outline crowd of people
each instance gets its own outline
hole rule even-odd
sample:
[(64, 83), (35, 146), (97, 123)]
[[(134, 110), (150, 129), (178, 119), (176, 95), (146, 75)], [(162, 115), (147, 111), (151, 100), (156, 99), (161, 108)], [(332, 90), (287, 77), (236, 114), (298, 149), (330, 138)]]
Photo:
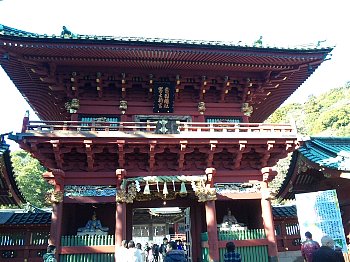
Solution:
[(303, 242), (301, 248), (301, 252), (305, 262), (345, 262), (342, 252), (341, 248), (337, 247), (333, 239), (327, 235), (323, 236), (321, 239), (321, 247), (318, 242), (313, 240), (311, 232), (306, 232), (305, 235), (306, 241)]
[(123, 240), (121, 244), (116, 251), (116, 259), (123, 258), (122, 260), (126, 262), (185, 262), (187, 261), (184, 249), (181, 240), (168, 242), (168, 238), (164, 238), (162, 245), (154, 244), (150, 244), (146, 243), (143, 248), (140, 243), (136, 243), (132, 240), (129, 241)]

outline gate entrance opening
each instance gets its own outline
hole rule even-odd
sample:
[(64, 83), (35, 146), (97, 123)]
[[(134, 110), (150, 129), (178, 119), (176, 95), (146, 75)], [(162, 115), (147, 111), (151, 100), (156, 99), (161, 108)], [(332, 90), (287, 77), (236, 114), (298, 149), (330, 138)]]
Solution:
[(165, 236), (170, 241), (177, 241), (179, 250), (181, 247), (185, 252), (188, 258), (188, 261), (191, 261), (191, 240), (190, 227), (191, 229), (190, 220), (190, 208), (170, 207), (163, 207), (159, 208), (133, 208), (132, 225), (132, 238), (135, 243), (141, 243), (142, 247), (146, 247), (146, 243), (150, 247), (157, 244), (159, 248), (162, 243)]

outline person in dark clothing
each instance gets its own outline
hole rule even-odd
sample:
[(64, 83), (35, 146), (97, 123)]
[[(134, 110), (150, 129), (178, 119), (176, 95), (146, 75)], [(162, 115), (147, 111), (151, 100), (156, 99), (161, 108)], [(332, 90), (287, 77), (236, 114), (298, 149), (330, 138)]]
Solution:
[(224, 262), (241, 262), (241, 255), (239, 253), (235, 252), (235, 244), (232, 242), (227, 242), (226, 247), (226, 253), (224, 255)]
[(185, 252), (182, 250), (178, 250), (177, 247), (177, 243), (173, 241), (172, 241), (167, 244), (167, 251), (166, 255), (164, 259), (164, 262), (186, 262)]
[(57, 261), (55, 257), (56, 249), (57, 248), (53, 245), (49, 245), (47, 248), (47, 253), (44, 254), (43, 259), (44, 262), (55, 262)]
[(158, 262), (159, 260), (159, 246), (156, 244), (155, 243), (152, 247), (153, 260), (154, 262)]
[(163, 239), (163, 243), (160, 245), (159, 252), (161, 254), (162, 258), (162, 260), (164, 260), (166, 253), (167, 246), (168, 242), (168, 240), (165, 236)]
[(334, 250), (334, 240), (328, 236), (323, 236), (321, 240), (321, 242), (322, 246), (317, 250), (313, 253), (313, 255), (312, 262), (345, 262), (344, 258), (342, 253)]
[(312, 234), (308, 231), (305, 233), (306, 241), (302, 243), (301, 248), (301, 252), (303, 257), (305, 261), (310, 262), (312, 262), (313, 253), (318, 249), (320, 248), (320, 246), (318, 242), (313, 240), (312, 238)]

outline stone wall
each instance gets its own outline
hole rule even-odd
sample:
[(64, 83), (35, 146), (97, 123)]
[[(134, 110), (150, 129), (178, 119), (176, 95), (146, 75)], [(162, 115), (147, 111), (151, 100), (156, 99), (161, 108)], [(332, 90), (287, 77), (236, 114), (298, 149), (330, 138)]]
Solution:
[(288, 251), (284, 252), (279, 252), (278, 254), (279, 258), (279, 262), (302, 262), (304, 261), (301, 255), (301, 252), (299, 251)]

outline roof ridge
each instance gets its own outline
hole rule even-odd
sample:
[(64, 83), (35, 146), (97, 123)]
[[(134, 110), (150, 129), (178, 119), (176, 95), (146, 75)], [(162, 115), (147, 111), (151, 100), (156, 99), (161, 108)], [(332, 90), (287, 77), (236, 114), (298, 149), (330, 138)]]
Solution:
[(67, 35), (63, 31), (60, 35), (53, 34), (50, 36), (47, 34), (41, 34), (33, 33), (25, 31), (10, 27), (0, 24), (0, 35), (7, 35), (29, 37), (41, 38), (75, 40), (112, 40), (126, 42), (130, 42), (153, 43), (194, 45), (205, 46), (235, 47), (245, 48), (264, 49), (292, 50), (319, 50), (317, 51), (328, 50), (329, 53), (335, 46), (322, 47), (319, 43), (314, 44), (312, 43), (294, 46), (295, 47), (281, 47), (266, 45), (261, 44), (261, 45), (243, 43), (242, 41), (225, 41), (211, 40), (207, 40), (175, 39), (168, 38), (148, 37), (137, 37), (131, 36), (127, 37), (117, 36), (102, 36), (90, 34), (74, 34), (67, 30)]

